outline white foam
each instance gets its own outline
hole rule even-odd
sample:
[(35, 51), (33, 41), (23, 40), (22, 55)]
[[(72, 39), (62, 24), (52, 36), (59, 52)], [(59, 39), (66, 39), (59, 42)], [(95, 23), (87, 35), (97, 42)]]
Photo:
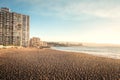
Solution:
[[(116, 49), (118, 50), (112, 50), (112, 48), (93, 48), (93, 46), (91, 50), (91, 47), (86, 47), (88, 48), (84, 49), (81, 47), (52, 47), (52, 49), (64, 51), (73, 52), (78, 52), (79, 53), (80, 52), (88, 54), (92, 54), (92, 55), (104, 57), (116, 59), (120, 59), (120, 53), (119, 52), (120, 50)], [(115, 48), (114, 47), (114, 49), (115, 49)], [(115, 53), (115, 51), (116, 51), (116, 52)]]

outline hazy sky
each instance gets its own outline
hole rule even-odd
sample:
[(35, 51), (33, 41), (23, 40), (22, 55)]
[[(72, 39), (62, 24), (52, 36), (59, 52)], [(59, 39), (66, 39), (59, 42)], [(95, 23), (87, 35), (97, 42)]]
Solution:
[(0, 0), (0, 7), (9, 7), (12, 11), (25, 14), (30, 15), (31, 20), (30, 21), (30, 35), (31, 37), (35, 36), (39, 37), (43, 40), (48, 41), (63, 41), (82, 42), (87, 42), (106, 43), (111, 43), (120, 44), (120, 0)]

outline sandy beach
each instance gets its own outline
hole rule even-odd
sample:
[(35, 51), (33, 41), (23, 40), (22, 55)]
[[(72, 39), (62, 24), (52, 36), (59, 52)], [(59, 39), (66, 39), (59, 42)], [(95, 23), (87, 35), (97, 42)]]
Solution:
[(120, 59), (115, 59), (99, 57), (87, 54), (71, 52), (67, 52), (54, 50), (50, 49), (39, 49), (29, 48), (25, 48), (23, 49), (1, 49), (0, 52), (0, 80), (120, 80)]

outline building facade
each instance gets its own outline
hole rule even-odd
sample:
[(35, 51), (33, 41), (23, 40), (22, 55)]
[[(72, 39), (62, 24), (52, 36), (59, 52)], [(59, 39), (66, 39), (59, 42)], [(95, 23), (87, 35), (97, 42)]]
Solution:
[(0, 45), (9, 46), (9, 45), (12, 46), (10, 45), (15, 46), (21, 46), (25, 47), (29, 46), (29, 17), (28, 15), (18, 14), (20, 13), (11, 12), (9, 8), (1, 8), (0, 11)]
[(30, 47), (39, 47), (40, 45), (40, 38), (34, 37), (30, 39)]
[(47, 46), (47, 43), (43, 41), (39, 40), (41, 39), (37, 37), (34, 37), (30, 39), (30, 47), (35, 47), (40, 48), (38, 47), (43, 47)]

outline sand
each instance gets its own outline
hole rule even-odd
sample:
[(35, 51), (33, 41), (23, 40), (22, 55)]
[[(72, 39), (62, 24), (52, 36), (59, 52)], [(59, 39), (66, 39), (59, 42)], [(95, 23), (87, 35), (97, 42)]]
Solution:
[(0, 52), (0, 80), (120, 80), (120, 59), (116, 59), (106, 58), (95, 56), (87, 54), (70, 52), (59, 51), (50, 49), (38, 49), (30, 48), (26, 48), (24, 49), (1, 49)]

